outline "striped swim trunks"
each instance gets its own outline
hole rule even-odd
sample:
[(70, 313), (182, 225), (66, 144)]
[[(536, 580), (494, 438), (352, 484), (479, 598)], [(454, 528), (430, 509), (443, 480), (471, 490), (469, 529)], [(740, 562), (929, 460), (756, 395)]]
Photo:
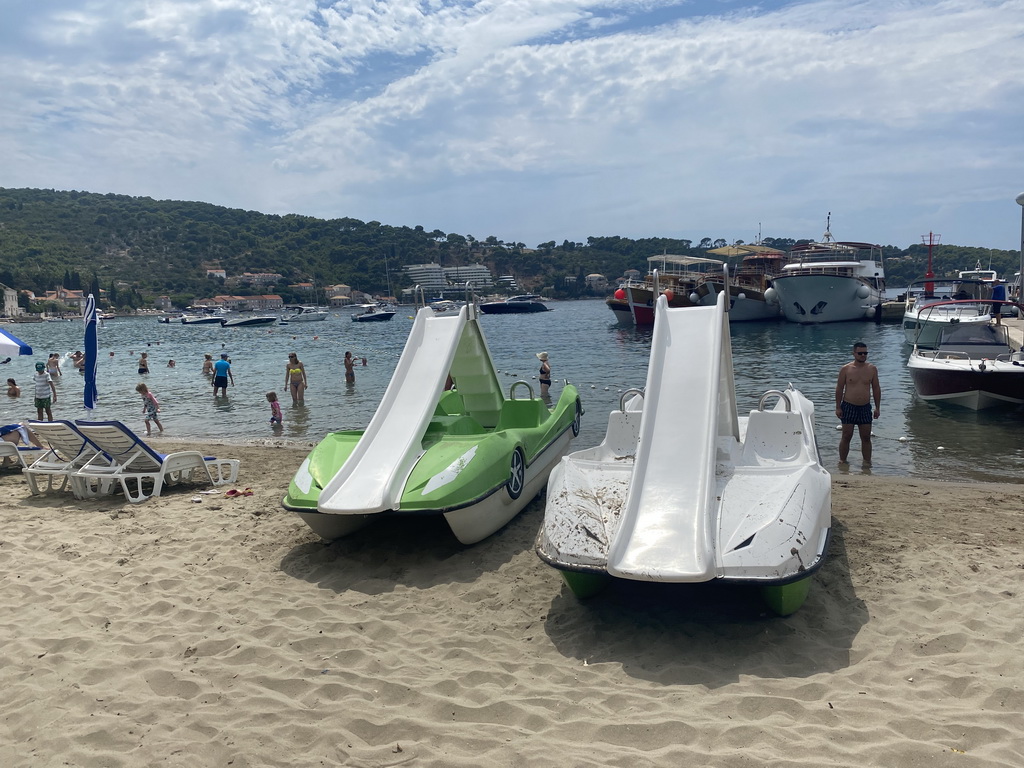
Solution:
[(872, 424), (872, 410), (870, 404), (858, 405), (851, 404), (843, 400), (840, 407), (841, 409), (841, 422), (844, 424)]

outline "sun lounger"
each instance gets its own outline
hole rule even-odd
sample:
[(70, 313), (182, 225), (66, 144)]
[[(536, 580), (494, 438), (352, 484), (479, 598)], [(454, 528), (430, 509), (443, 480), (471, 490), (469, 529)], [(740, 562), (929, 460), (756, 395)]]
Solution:
[(34, 446), (19, 446), (7, 441), (0, 441), (0, 468), (6, 468), (15, 467), (22, 470), (28, 466), (25, 459), (25, 455), (31, 454), (30, 458), (41, 455), (41, 450)]
[[(105, 464), (109, 465), (110, 461), (94, 443), (86, 437), (69, 421), (60, 420), (51, 422), (31, 421), (27, 425), (48, 448), (23, 470), (32, 493), (39, 494), (52, 490), (63, 491), (68, 485), (70, 475), (91, 460), (98, 466)], [(83, 485), (82, 496), (94, 496), (110, 493), (112, 488), (111, 482)], [(46, 487), (41, 487), (41, 478), (46, 479)], [(59, 487), (55, 486), (56, 480), (60, 481)]]
[(165, 486), (182, 481), (205, 482), (215, 485), (234, 482), (237, 478), (240, 462), (236, 459), (220, 459), (193, 451), (180, 451), (162, 455), (147, 444), (129, 428), (119, 421), (90, 422), (76, 421), (77, 428), (109, 457), (111, 463), (107, 467), (98, 461), (89, 461), (71, 475), (72, 488), (77, 493), (90, 484), (110, 478), (120, 484), (126, 498), (134, 504), (160, 494)]

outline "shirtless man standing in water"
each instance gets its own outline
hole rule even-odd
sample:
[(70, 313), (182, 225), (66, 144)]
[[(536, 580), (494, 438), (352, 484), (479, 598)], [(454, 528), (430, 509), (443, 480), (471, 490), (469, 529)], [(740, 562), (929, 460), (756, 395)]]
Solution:
[[(839, 462), (846, 465), (854, 428), (854, 424), (858, 426), (864, 464), (870, 466), (872, 449), (870, 440), (871, 436), (872, 419), (878, 419), (880, 414), (881, 391), (877, 369), (874, 365), (867, 362), (867, 345), (858, 341), (853, 347), (854, 360), (840, 368), (835, 394), (836, 407), (835, 412), (842, 422), (842, 432), (839, 448)], [(873, 395), (874, 402), (873, 413), (870, 404)]]

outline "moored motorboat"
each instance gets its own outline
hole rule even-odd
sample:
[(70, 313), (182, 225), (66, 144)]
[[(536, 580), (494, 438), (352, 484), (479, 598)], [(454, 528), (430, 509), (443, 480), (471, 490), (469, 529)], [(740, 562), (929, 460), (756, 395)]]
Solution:
[(357, 311), (351, 316), (351, 320), (355, 322), (375, 322), (390, 321), (398, 311), (389, 304), (381, 303), (375, 304), (366, 304), (357, 306)]
[[(1017, 406), (1024, 403), (1024, 354), (1012, 346), (1005, 326), (993, 324), (966, 324), (954, 323), (941, 329), (935, 348), (929, 349), (916, 346), (908, 359), (907, 366), (917, 394), (924, 400), (961, 406), (973, 410), (981, 410), (1002, 406)], [(925, 312), (942, 312), (946, 306), (959, 304), (956, 300), (932, 305)]]
[[(558, 570), (579, 598), (594, 594), (613, 577), (632, 580), (683, 583), (719, 581), (759, 585), (769, 605), (782, 616), (794, 612), (806, 599), (810, 576), (825, 560), (831, 527), (831, 478), (820, 464), (814, 436), (814, 405), (796, 389), (766, 392), (748, 417), (737, 416), (726, 295), (720, 292), (716, 306), (673, 309), (659, 296), (646, 385), (642, 395), (624, 394), (619, 409), (610, 413), (606, 437), (599, 446), (570, 454), (551, 472), (542, 527), (535, 546), (541, 559)], [(690, 439), (679, 440), (679, 425), (686, 423)]]
[(512, 314), (544, 312), (551, 310), (541, 300), (540, 296), (533, 294), (524, 294), (501, 300), (481, 303), (479, 307), (484, 314)]
[(441, 299), (430, 302), (429, 305), (436, 314), (454, 314), (459, 312), (464, 303), (451, 300)]
[(284, 308), (288, 311), (281, 318), (282, 324), (298, 323), (319, 322), (326, 321), (329, 316), (328, 310), (322, 307), (307, 305), (299, 306), (288, 306)]
[(955, 324), (989, 324), (991, 285), (985, 282), (971, 279), (923, 278), (913, 282), (908, 286), (904, 299), (903, 329), (906, 342), (923, 349), (937, 347), (941, 330)]
[(243, 314), (239, 315), (221, 317), (221, 325), (226, 328), (247, 327), (255, 327), (272, 325), (276, 325), (280, 319), (276, 316), (270, 315), (253, 315)]
[(217, 312), (212, 313), (196, 314), (185, 314), (181, 315), (180, 322), (185, 325), (222, 325), (222, 321), (224, 317), (223, 313)]
[(384, 515), (434, 514), (443, 516), (458, 540), (469, 545), (491, 534), (511, 520), (543, 487), (552, 466), (557, 463), (579, 431), (582, 412), (577, 388), (566, 383), (553, 409), (533, 393), (528, 382), (516, 381), (505, 398), (477, 318), (477, 308), (470, 302), (456, 315), (437, 315), (427, 306), (419, 310), (399, 362), (376, 412), (365, 430), (335, 432), (326, 436), (301, 464), (282, 503), (297, 514), (317, 533), (327, 540), (343, 536)]
[(821, 242), (797, 244), (789, 253), (788, 261), (772, 281), (772, 287), (765, 292), (766, 300), (777, 300), (786, 319), (800, 324), (811, 324), (871, 319), (880, 314), (885, 288), (885, 276), (881, 246), (861, 242), (835, 241), (827, 227)]

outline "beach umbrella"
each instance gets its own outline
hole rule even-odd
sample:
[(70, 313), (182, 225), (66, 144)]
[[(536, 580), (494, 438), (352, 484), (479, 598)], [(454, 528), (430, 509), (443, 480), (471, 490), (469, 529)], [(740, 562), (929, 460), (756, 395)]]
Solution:
[(16, 337), (4, 329), (0, 328), (0, 357), (8, 358), (13, 356), (26, 355), (33, 355), (32, 348), (27, 344)]
[(98, 357), (98, 346), (97, 335), (98, 315), (96, 301), (93, 294), (89, 294), (84, 311), (85, 332), (84, 339), (84, 407), (89, 410), (95, 409), (97, 400), (96, 376)]

